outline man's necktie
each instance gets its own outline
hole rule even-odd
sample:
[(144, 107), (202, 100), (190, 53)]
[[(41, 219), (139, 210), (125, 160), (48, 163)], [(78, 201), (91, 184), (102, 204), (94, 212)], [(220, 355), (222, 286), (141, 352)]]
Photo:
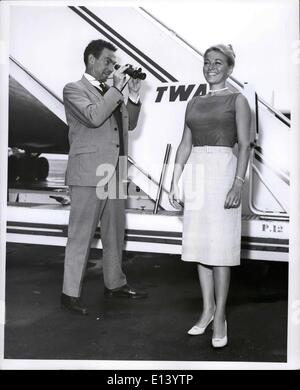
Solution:
[(96, 86), (95, 84), (95, 88), (103, 95), (107, 92), (108, 88), (107, 87), (104, 83), (98, 82), (100, 83)]

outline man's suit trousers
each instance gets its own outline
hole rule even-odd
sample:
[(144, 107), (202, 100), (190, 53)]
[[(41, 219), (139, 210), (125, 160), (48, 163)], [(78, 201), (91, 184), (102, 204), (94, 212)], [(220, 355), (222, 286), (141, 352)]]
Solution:
[(107, 288), (112, 289), (120, 287), (127, 283), (126, 278), (122, 270), (122, 254), (124, 241), (125, 223), (125, 199), (112, 199), (108, 197), (105, 199), (98, 199), (96, 191), (96, 187), (70, 186), (71, 206), (69, 221), (68, 236), (65, 259), (63, 289), (63, 293), (73, 297), (79, 297), (81, 293), (81, 289), (92, 240), (94, 236), (95, 230), (100, 219), (101, 238), (103, 249), (103, 269), (104, 283)]

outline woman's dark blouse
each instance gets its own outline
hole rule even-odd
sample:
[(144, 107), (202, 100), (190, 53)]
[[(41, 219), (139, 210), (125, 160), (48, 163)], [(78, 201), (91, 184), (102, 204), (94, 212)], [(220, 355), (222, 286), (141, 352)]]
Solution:
[(240, 92), (224, 95), (211, 95), (203, 97), (197, 96), (190, 101), (187, 108), (186, 119), (186, 123), (192, 133), (192, 142), (193, 146), (224, 146), (233, 147), (237, 141), (236, 114), (235, 105), (236, 99)]

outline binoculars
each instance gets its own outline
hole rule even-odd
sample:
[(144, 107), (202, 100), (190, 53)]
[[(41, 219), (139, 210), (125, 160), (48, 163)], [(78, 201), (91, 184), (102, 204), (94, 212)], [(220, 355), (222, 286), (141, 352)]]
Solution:
[[(142, 68), (134, 69), (132, 65), (131, 65), (123, 72), (126, 74), (127, 74), (134, 79), (139, 79), (143, 80), (146, 79), (146, 74), (142, 72)], [(117, 64), (114, 67), (116, 70), (119, 69), (121, 65)]]

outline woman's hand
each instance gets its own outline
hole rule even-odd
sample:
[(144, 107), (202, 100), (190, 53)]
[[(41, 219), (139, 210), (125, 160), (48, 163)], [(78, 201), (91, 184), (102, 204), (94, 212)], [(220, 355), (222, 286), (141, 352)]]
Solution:
[(172, 185), (171, 188), (169, 195), (169, 201), (172, 206), (176, 209), (180, 209), (181, 207), (179, 203), (180, 201), (180, 197), (179, 195), (180, 193), (178, 185)]
[(241, 201), (242, 189), (243, 183), (241, 182), (235, 182), (230, 190), (227, 195), (226, 198), (224, 206), (225, 209), (236, 208), (238, 208), (240, 205)]

